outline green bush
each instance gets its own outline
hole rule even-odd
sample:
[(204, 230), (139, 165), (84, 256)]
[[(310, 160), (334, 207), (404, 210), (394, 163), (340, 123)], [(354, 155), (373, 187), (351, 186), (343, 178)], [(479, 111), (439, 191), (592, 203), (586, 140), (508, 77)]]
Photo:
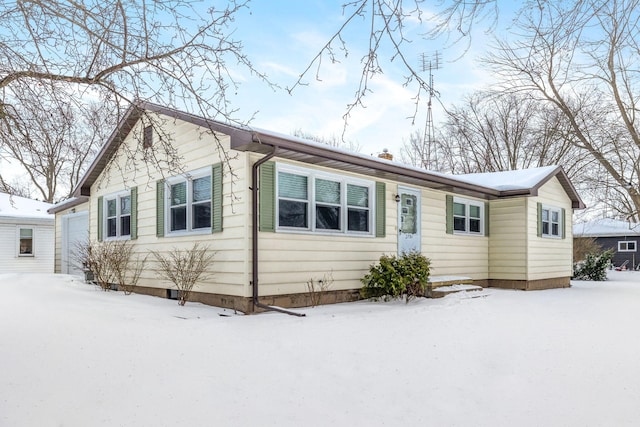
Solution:
[(614, 252), (610, 249), (609, 250), (592, 252), (586, 254), (584, 261), (579, 262), (574, 264), (574, 268), (573, 279), (582, 280), (603, 281), (607, 279), (607, 274), (606, 272), (609, 267)]
[(427, 287), (430, 270), (430, 260), (417, 252), (404, 253), (401, 257), (383, 255), (377, 264), (370, 266), (369, 273), (360, 280), (364, 285), (359, 292), (363, 298), (382, 298), (386, 300), (400, 298), (405, 294), (407, 302), (417, 296), (423, 296)]

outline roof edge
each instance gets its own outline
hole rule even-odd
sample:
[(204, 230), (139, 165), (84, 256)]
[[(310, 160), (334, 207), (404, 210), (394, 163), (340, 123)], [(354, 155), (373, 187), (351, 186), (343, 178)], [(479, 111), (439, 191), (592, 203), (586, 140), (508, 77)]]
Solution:
[[(429, 187), (426, 183), (430, 183), (432, 188), (445, 188), (452, 192), (476, 194), (487, 199), (523, 196), (536, 196), (540, 187), (556, 175), (571, 200), (573, 209), (584, 209), (585, 205), (562, 167), (558, 166), (531, 188), (518, 190), (500, 190), (458, 180), (455, 175), (450, 175), (414, 168), (361, 154), (300, 140), (273, 132), (226, 124), (149, 102), (138, 102), (130, 106), (72, 193), (75, 198), (90, 196), (90, 188), (104, 170), (111, 158), (142, 116), (144, 111), (155, 113), (207, 128), (214, 132), (219, 132), (229, 136), (231, 149), (261, 153), (267, 147), (276, 147), (303, 157), (308, 156), (307, 160), (321, 158), (372, 170), (382, 176), (392, 176), (403, 177), (410, 182)], [(65, 208), (52, 207), (53, 213), (73, 206), (67, 204)]]
[(454, 175), (449, 176), (424, 170), (420, 170), (386, 160), (368, 156), (358, 153), (352, 153), (345, 150), (337, 150), (329, 146), (324, 146), (320, 144), (306, 144), (288, 139), (277, 134), (273, 134), (263, 131), (255, 131), (253, 135), (253, 144), (237, 144), (232, 143), (231, 148), (240, 151), (263, 152), (260, 148), (266, 146), (277, 147), (282, 150), (287, 150), (304, 155), (314, 156), (372, 169), (396, 175), (430, 182), (454, 189), (464, 190), (485, 195), (489, 198), (495, 198), (500, 197), (500, 191), (495, 189), (464, 182), (456, 179)]
[(76, 197), (73, 197), (66, 200), (58, 203), (46, 211), (51, 214), (55, 214), (66, 209), (72, 208), (81, 204), (86, 203), (90, 198), (86, 196), (80, 196)]

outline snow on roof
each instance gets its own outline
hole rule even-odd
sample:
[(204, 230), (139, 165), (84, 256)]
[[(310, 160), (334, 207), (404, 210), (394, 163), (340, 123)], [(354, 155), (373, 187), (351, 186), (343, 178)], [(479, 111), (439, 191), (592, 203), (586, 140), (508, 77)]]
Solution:
[[(536, 186), (559, 167), (555, 165), (518, 170), (505, 171), (481, 173), (463, 174), (458, 175), (438, 172), (408, 165), (402, 164), (404, 168), (428, 173), (434, 175), (456, 180), (466, 183), (499, 191), (518, 190), (525, 190), (533, 188)], [(316, 141), (259, 128), (253, 128), (253, 130), (260, 133), (293, 141), (303, 144), (325, 148), (326, 144)], [(381, 163), (389, 162), (388, 160), (360, 153), (341, 147), (330, 147), (334, 151), (344, 153), (371, 160), (377, 161)]]
[(579, 237), (617, 236), (640, 235), (640, 224), (631, 222), (607, 218), (600, 219), (574, 224), (573, 229), (574, 236)]
[(454, 178), (467, 183), (478, 185), (501, 191), (529, 189), (535, 187), (558, 167), (554, 165), (552, 166), (541, 167), (519, 170), (503, 171), (499, 172), (477, 173), (470, 174), (454, 175)]
[(87, 202), (89, 198), (86, 196), (81, 196), (77, 197), (72, 197), (63, 201), (57, 203), (53, 205), (48, 210), (49, 213), (54, 214), (66, 209), (72, 208), (79, 205)]
[(6, 193), (0, 193), (0, 217), (25, 218), (40, 218), (53, 219), (53, 216), (46, 211), (54, 205), (47, 203), (34, 200), (17, 196), (12, 196)]

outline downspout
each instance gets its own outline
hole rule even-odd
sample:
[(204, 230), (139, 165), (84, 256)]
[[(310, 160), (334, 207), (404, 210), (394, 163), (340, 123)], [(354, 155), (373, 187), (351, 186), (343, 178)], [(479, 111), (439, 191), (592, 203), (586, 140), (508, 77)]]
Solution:
[(257, 161), (252, 165), (252, 184), (251, 188), (252, 194), (252, 275), (253, 301), (254, 307), (258, 307), (266, 310), (275, 311), (304, 318), (305, 314), (291, 311), (278, 307), (270, 306), (259, 302), (258, 281), (258, 234), (259, 236), (258, 223), (258, 170), (261, 165), (276, 155), (278, 148), (273, 146), (273, 151)]

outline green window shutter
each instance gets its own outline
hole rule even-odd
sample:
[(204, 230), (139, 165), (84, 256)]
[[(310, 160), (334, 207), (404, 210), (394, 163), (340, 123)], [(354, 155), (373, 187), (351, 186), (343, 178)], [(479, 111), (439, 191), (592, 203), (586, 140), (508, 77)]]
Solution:
[(137, 187), (133, 187), (130, 191), (131, 200), (130, 198), (131, 205), (130, 220), (130, 239), (133, 240), (137, 239), (138, 235), (137, 230), (137, 196), (138, 194)]
[(542, 204), (538, 202), (537, 205), (537, 236), (540, 237), (542, 236)]
[(485, 224), (485, 236), (489, 237), (490, 225), (490, 206), (489, 202), (485, 202), (485, 214), (484, 218)]
[(97, 240), (102, 242), (103, 238), (103, 231), (104, 227), (103, 222), (103, 214), (104, 216), (103, 207), (103, 198), (101, 195), (99, 198), (98, 196), (97, 217)]
[(386, 184), (383, 182), (376, 182), (376, 205), (375, 209), (376, 219), (376, 237), (386, 237)]
[(564, 208), (562, 208), (561, 211), (561, 221), (562, 235), (562, 239), (565, 239), (566, 237), (566, 212)]
[(156, 184), (156, 233), (157, 237), (164, 237), (164, 228), (165, 220), (164, 216), (165, 206), (165, 199), (164, 195), (165, 191), (165, 184), (164, 180), (159, 180)]
[(266, 162), (260, 166), (259, 197), (259, 227), (260, 231), (275, 232), (275, 205), (276, 201), (275, 186), (275, 162)]
[(446, 195), (446, 233), (449, 234), (453, 234), (453, 196), (451, 195)]
[(223, 208), (223, 195), (222, 191), (223, 187), (223, 175), (222, 164), (219, 163), (212, 166), (212, 194), (211, 198), (212, 204), (212, 208), (211, 229), (212, 233), (218, 232), (222, 232)]

